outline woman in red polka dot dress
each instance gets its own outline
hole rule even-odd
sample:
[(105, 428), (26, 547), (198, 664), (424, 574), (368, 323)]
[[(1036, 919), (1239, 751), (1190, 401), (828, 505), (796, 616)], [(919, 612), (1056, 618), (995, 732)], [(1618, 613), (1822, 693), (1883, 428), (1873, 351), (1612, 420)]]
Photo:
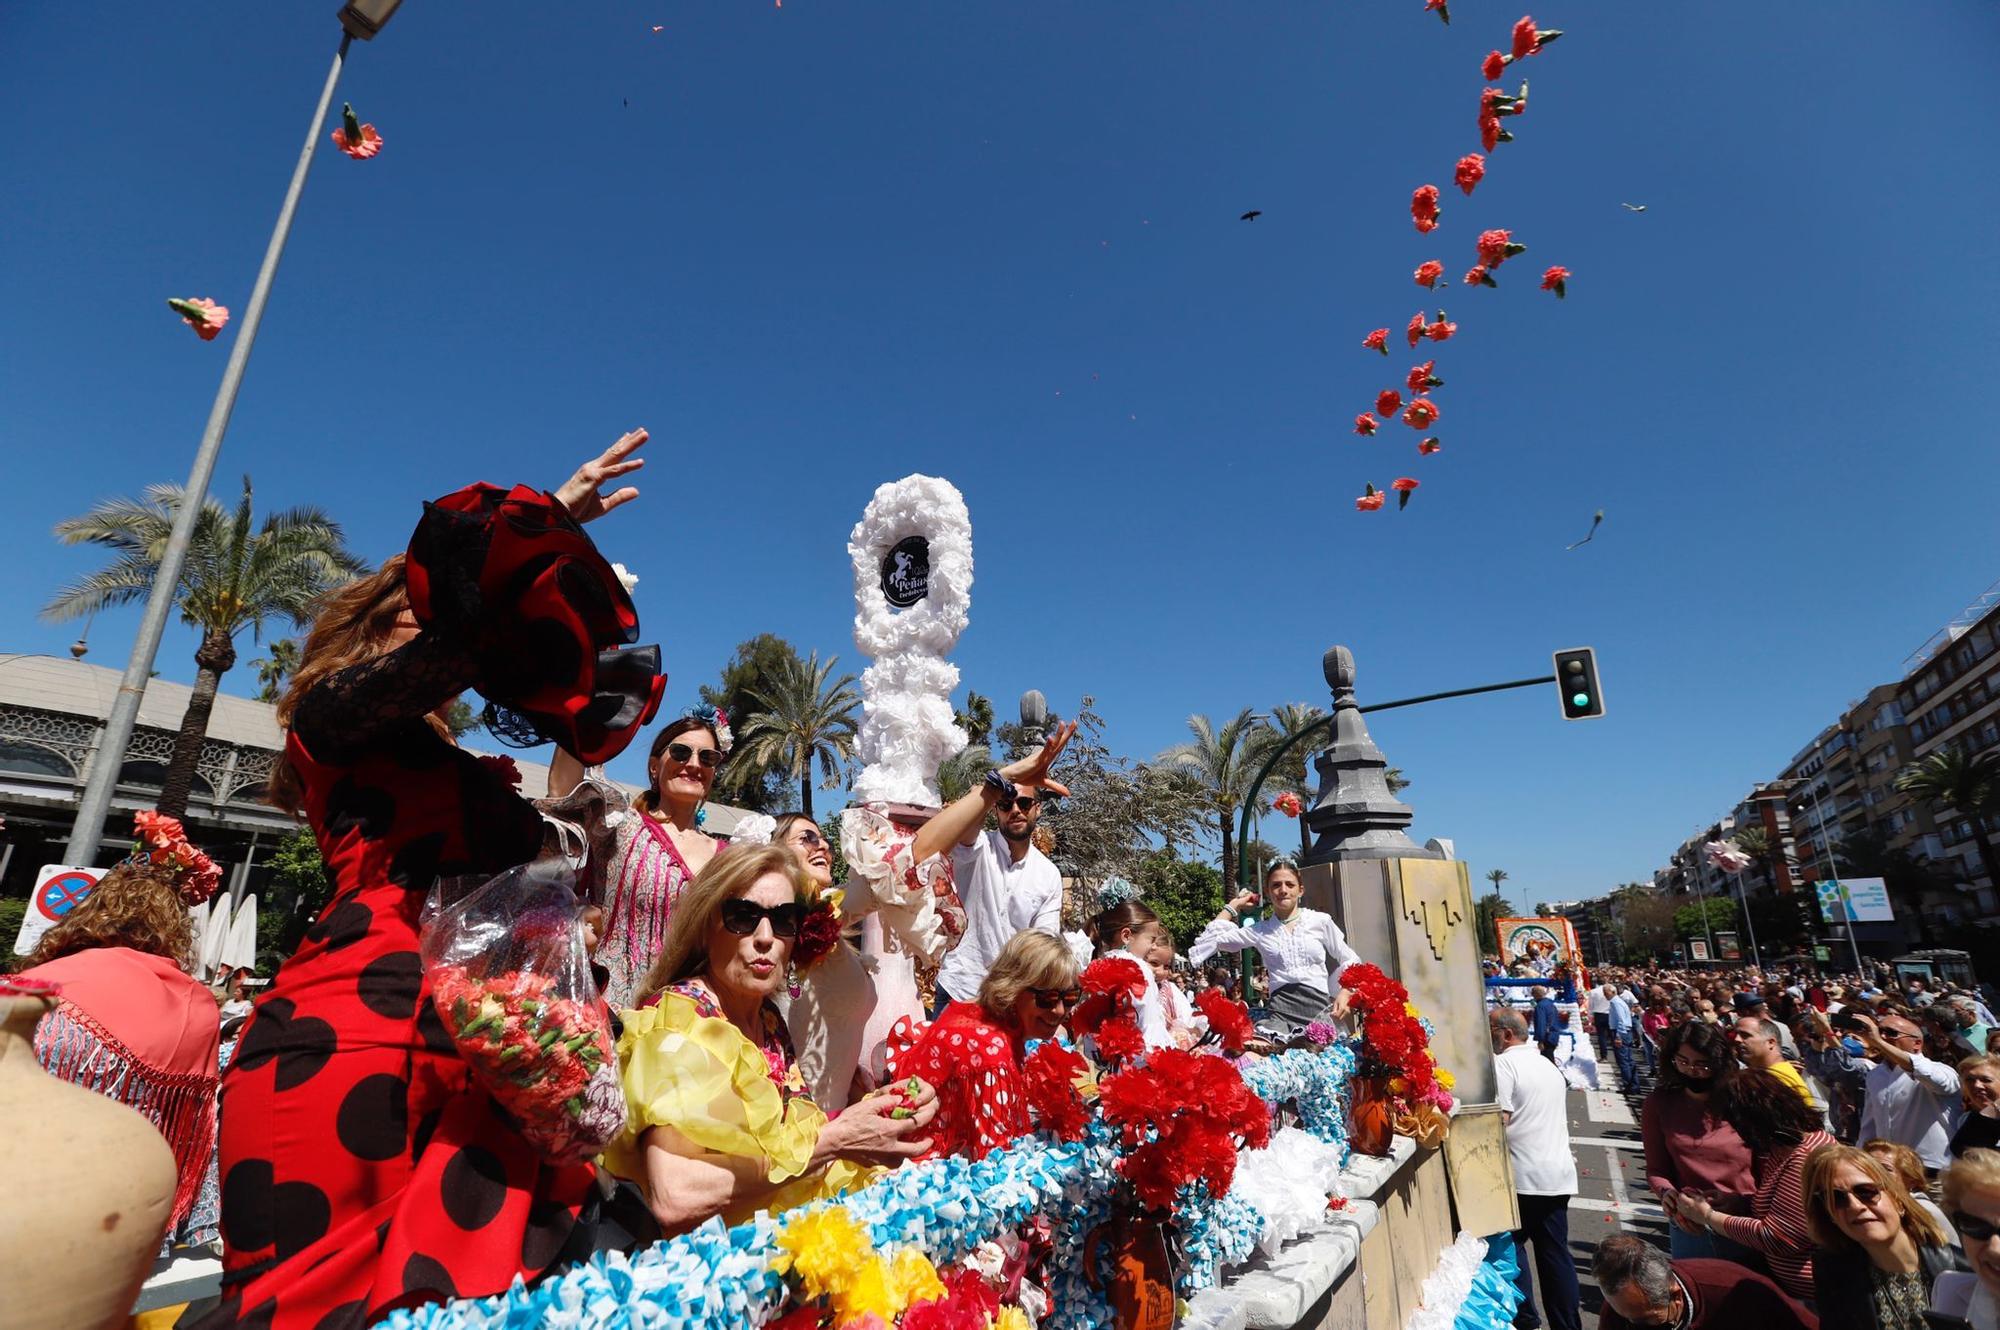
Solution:
[[(455, 746), (436, 716), (475, 681), (493, 695), (494, 654), (524, 630), (548, 653), (554, 637), (535, 631), (572, 614), (553, 602), (512, 620), (493, 641), (433, 614), (420, 631), (411, 586), (424, 585), (434, 606), (481, 570), (423, 563), (413, 551), (332, 596), (315, 622), (279, 717), (290, 731), (271, 795), (310, 822), (334, 887), (332, 898), (249, 1021), (221, 1091), (221, 1226), (225, 1247), (222, 1301), (196, 1324), (333, 1330), (370, 1325), (389, 1310), (450, 1297), (492, 1294), (607, 1246), (629, 1246), (654, 1234), (637, 1196), (614, 1189), (591, 1164), (549, 1164), (474, 1080), (434, 1009), (418, 953), (419, 914), (438, 877), (493, 875), (537, 856), (544, 823), (519, 794), (512, 760), (476, 756)], [(637, 467), (638, 431), (586, 466), (553, 499), (517, 489), (509, 499), (548, 520), (574, 569), (597, 558), (576, 526), (637, 493), (598, 495), (599, 483)], [(532, 719), (553, 699), (544, 692), (519, 708)], [(635, 728), (657, 702), (657, 685), (651, 703), (632, 707)], [(604, 650), (588, 633), (575, 646)], [(600, 731), (600, 748), (623, 743)]]
[(978, 1002), (952, 1002), (907, 1051), (894, 1059), (895, 1077), (916, 1076), (937, 1089), (938, 1111), (931, 1125), (932, 1147), (922, 1158), (959, 1154), (975, 1160), (1031, 1131), (1020, 1070), (1026, 1041), (1051, 1038), (1066, 1020), (1077, 998), (1077, 967), (1066, 942), (1042, 932), (1024, 931), (1013, 937), (999, 953), (981, 985)]

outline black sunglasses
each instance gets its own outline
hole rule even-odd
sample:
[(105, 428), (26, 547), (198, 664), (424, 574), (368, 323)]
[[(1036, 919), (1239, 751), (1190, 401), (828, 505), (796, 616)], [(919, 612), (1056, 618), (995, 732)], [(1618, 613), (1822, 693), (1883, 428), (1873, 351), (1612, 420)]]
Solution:
[(739, 936), (751, 936), (756, 932), (760, 922), (768, 920), (773, 936), (781, 938), (795, 938), (798, 934), (806, 907), (796, 901), (776, 906), (766, 907), (742, 898), (731, 898), (722, 902), (720, 913), (721, 923), (726, 931)]
[(1883, 1188), (1872, 1184), (1859, 1184), (1850, 1189), (1835, 1187), (1829, 1189), (1829, 1200), (1831, 1208), (1837, 1211), (1845, 1209), (1850, 1198), (1863, 1207), (1872, 1207), (1879, 1201), (1883, 1193)]
[(720, 759), (720, 751), (713, 748), (696, 748), (677, 742), (670, 742), (664, 750), (671, 759), (684, 765), (695, 759), (701, 767), (711, 769), (716, 767)]
[(1979, 1243), (1987, 1241), (2000, 1234), (2000, 1225), (1973, 1216), (1962, 1212), (1956, 1212), (1950, 1217), (1954, 1227), (1965, 1242), (1972, 1243)]
[(997, 800), (997, 807), (1002, 811), (1008, 811), (1018, 808), (1022, 812), (1032, 811), (1038, 801), (1037, 795), (1021, 794), (1013, 797), (1004, 797)]
[(798, 832), (796, 839), (800, 846), (807, 849), (815, 849), (827, 846), (827, 842), (819, 832), (809, 827)]
[(1033, 995), (1036, 1006), (1043, 1010), (1052, 1010), (1059, 1006), (1073, 1010), (1082, 997), (1079, 989), (1054, 989), (1034, 988), (1029, 990)]

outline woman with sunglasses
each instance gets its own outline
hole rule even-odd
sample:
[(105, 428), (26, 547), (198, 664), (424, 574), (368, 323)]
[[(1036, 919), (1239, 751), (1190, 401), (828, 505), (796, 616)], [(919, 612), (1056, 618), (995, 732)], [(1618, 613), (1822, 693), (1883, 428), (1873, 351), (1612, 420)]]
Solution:
[[(1681, 1192), (1691, 1190), (1709, 1197), (1714, 1206), (1729, 1213), (1749, 1214), (1755, 1189), (1750, 1149), (1720, 1111), (1716, 1091), (1738, 1072), (1733, 1051), (1720, 1027), (1691, 1021), (1669, 1032), (1663, 1046), (1661, 1075), (1641, 1106), (1641, 1128), (1648, 1185), (1672, 1220)], [(1675, 1222), (1668, 1228), (1672, 1258), (1717, 1257), (1757, 1265), (1749, 1250), (1714, 1233)]]
[[(647, 758), (648, 788), (634, 798), (630, 810), (614, 810), (601, 818), (609, 839), (591, 855), (585, 890), (590, 901), (606, 910), (605, 926), (596, 960), (609, 974), (602, 995), (614, 1012), (635, 1004), (642, 981), (663, 947), (674, 907), (689, 883), (715, 855), (719, 843), (699, 828), (699, 815), (728, 747), (726, 717), (713, 711), (680, 717), (654, 735)], [(586, 770), (574, 757), (558, 748), (550, 766), (549, 795), (557, 801), (568, 797), (582, 781)]]
[(937, 1101), (927, 1085), (908, 1085), (863, 1099), (830, 1120), (806, 1091), (783, 1020), (772, 1000), (794, 965), (807, 969), (834, 944), (833, 903), (801, 869), (792, 851), (776, 845), (741, 849), (717, 858), (697, 876), (676, 906), (662, 950), (644, 984), (641, 1006), (627, 1012), (618, 1047), (628, 1112), (628, 1128), (602, 1156), (607, 1169), (636, 1183), (663, 1232), (678, 1233), (719, 1215), (732, 1225), (763, 1209), (776, 1213), (866, 1181), (869, 1166), (900, 1162), (926, 1150)]
[(896, 1060), (895, 1076), (914, 1076), (938, 1088), (937, 1115), (931, 1126), (932, 1144), (922, 1158), (955, 1154), (977, 1159), (1031, 1131), (1020, 1068), (1029, 1041), (1052, 1038), (1079, 999), (1077, 966), (1065, 941), (1040, 931), (1023, 931), (1008, 941), (987, 971), (975, 1002), (951, 1002), (911, 1049)]
[[(1941, 1177), (1943, 1200), (1972, 1272), (1940, 1274), (1932, 1291), (1932, 1310), (1946, 1317), (1954, 1317), (1977, 1330), (2000, 1330), (2000, 1152), (1975, 1148), (1964, 1153)], [(1954, 1322), (1939, 1320), (1933, 1323), (1943, 1327)]]
[(1813, 1260), (1815, 1301), (1823, 1330), (1925, 1330), (1924, 1311), (1929, 1307), (1931, 1290), (1940, 1273), (1966, 1268), (1963, 1260), (1938, 1222), (1914, 1203), (1901, 1180), (1868, 1152), (1838, 1144), (1815, 1152), (1807, 1161), (1802, 1177), (1808, 1231), (1817, 1245)]
[(1269, 1012), (1258, 1028), (1274, 1031), (1281, 1042), (1301, 1035), (1310, 1023), (1347, 1014), (1349, 994), (1338, 987), (1339, 975), (1360, 959), (1329, 914), (1301, 906), (1303, 891), (1298, 867), (1286, 858), (1272, 861), (1265, 874), (1265, 891), (1272, 913), (1253, 924), (1241, 924), (1240, 913), (1258, 904), (1256, 893), (1247, 890), (1229, 901), (1189, 947), (1189, 960), (1198, 965), (1219, 951), (1232, 952), (1256, 949), (1270, 977)]

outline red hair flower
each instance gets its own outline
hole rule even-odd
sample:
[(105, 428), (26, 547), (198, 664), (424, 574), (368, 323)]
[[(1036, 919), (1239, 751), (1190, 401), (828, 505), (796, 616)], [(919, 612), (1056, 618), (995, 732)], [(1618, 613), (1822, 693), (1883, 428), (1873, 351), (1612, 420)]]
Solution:
[(1415, 270), (1414, 279), (1417, 285), (1434, 289), (1443, 274), (1443, 263), (1437, 260), (1431, 260), (1423, 263)]
[(1411, 493), (1420, 486), (1420, 482), (1410, 477), (1401, 477), (1392, 482), (1391, 488), (1399, 493), (1399, 511), (1407, 506)]
[(1366, 512), (1382, 509), (1386, 496), (1383, 492), (1377, 491), (1372, 484), (1366, 484), (1366, 493), (1356, 499), (1356, 510)]
[(1411, 203), (1411, 212), (1417, 232), (1428, 234), (1438, 226), (1441, 213), (1439, 205), (1440, 193), (1436, 185), (1427, 184), (1413, 191)]
[(1553, 291), (1559, 299), (1566, 298), (1566, 282), (1571, 272), (1564, 266), (1551, 266), (1545, 271), (1540, 289)]
[(1498, 268), (1506, 259), (1525, 252), (1526, 246), (1512, 241), (1510, 231), (1506, 229), (1491, 229), (1481, 233), (1476, 242), (1481, 264), (1489, 270)]
[(1412, 394), (1420, 395), (1428, 392), (1432, 388), (1443, 386), (1444, 381), (1434, 374), (1435, 359), (1412, 368), (1407, 378), (1407, 385)]
[(1409, 404), (1402, 414), (1403, 422), (1414, 429), (1426, 429), (1439, 418), (1440, 412), (1434, 402), (1427, 398), (1419, 398)]
[(1429, 456), (1441, 451), (1442, 446), (1440, 438), (1435, 437), (1428, 437), (1421, 441), (1418, 446), (1420, 455)]
[(841, 925), (838, 913), (830, 901), (822, 900), (801, 920), (793, 950), (793, 963), (800, 969), (808, 968), (831, 952), (840, 939)]
[(1362, 413), (1356, 417), (1354, 432), (1359, 435), (1369, 436), (1377, 433), (1378, 423), (1374, 416), (1367, 413)]
[(1457, 325), (1447, 320), (1444, 311), (1440, 310), (1437, 320), (1426, 329), (1426, 335), (1433, 341), (1442, 342), (1450, 339), (1457, 332)]
[(183, 318), (197, 333), (203, 341), (211, 341), (218, 335), (229, 319), (229, 310), (207, 298), (183, 299), (170, 297), (167, 302), (172, 310)]
[(1378, 396), (1375, 410), (1377, 415), (1386, 420), (1395, 414), (1401, 405), (1401, 398), (1399, 393), (1392, 389), (1385, 389)]
[(378, 154), (383, 146), (383, 140), (373, 124), (361, 125), (350, 104), (343, 103), (343, 125), (332, 131), (332, 139), (341, 151), (352, 158), (365, 160)]
[(1454, 174), (1455, 182), (1464, 194), (1470, 196), (1486, 172), (1485, 157), (1475, 152), (1462, 157), (1456, 165)]
[(1502, 74), (1507, 64), (1512, 62), (1513, 56), (1494, 50), (1487, 55), (1482, 64), (1482, 76), (1488, 80), (1497, 80)]
[(1407, 328), (1407, 337), (1410, 348), (1414, 349), (1426, 335), (1426, 327), (1427, 323), (1426, 314), (1420, 310), (1414, 315)]
[(1385, 328), (1378, 328), (1370, 333), (1361, 344), (1366, 348), (1378, 349), (1385, 357), (1388, 353), (1386, 342), (1389, 330)]
[(1538, 30), (1531, 16), (1523, 16), (1512, 29), (1512, 58), (1517, 59), (1539, 54), (1545, 45), (1561, 37), (1563, 33), (1559, 29)]

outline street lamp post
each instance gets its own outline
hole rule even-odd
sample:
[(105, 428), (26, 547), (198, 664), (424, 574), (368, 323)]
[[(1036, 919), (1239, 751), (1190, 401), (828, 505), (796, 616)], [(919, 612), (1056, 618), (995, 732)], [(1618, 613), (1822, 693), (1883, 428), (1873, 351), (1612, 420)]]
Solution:
[[(1815, 780), (1804, 780), (1807, 795), (1811, 800), (1814, 808), (1816, 857), (1821, 861), (1830, 881), (1838, 882), (1838, 868), (1831, 858), (1825, 816)], [(1854, 926), (1853, 912), (1843, 887), (1840, 893), (1843, 915), (1857, 974), (1865, 975)]]
[(93, 865), (137, 714), (178, 589), (196, 521), (202, 511), (219, 452), (311, 163), (353, 37), (371, 40), (397, 8), (401, 0), (355, 0), (340, 11), (343, 34), (318, 101), (260, 269), (247, 303), (147, 600), (131, 655), (110, 709), (65, 851), (69, 864)]

